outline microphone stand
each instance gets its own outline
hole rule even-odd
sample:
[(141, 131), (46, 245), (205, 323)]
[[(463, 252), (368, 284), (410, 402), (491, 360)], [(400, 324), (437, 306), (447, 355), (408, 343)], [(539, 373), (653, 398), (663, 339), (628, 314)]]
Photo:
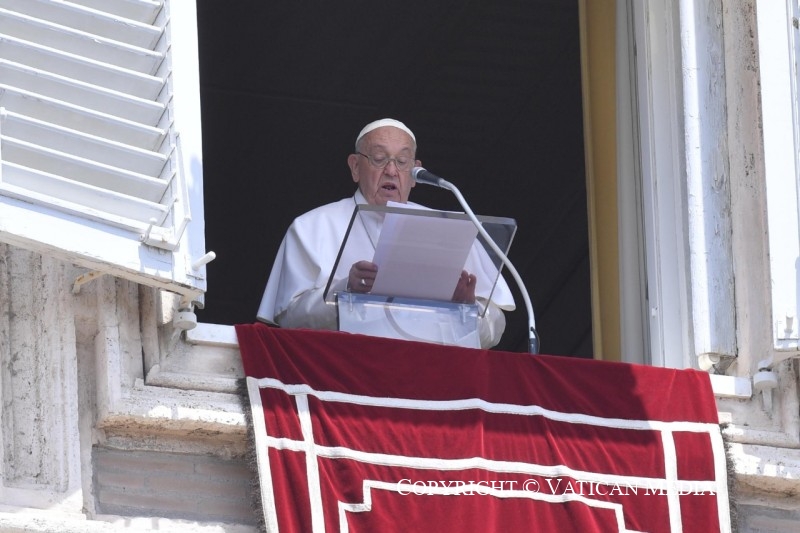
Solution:
[[(457, 187), (446, 180), (434, 175), (421, 167), (415, 167), (412, 171), (412, 177), (418, 182), (437, 186), (451, 191), (456, 197), (464, 210), (492, 250), (500, 257), (503, 263), (507, 267), (518, 286), (521, 292), (526, 308), (528, 316), (529, 354), (539, 354), (539, 340), (536, 330), (534, 312), (528, 292), (518, 272), (507, 256), (499, 247), (485, 229), (474, 213)], [(424, 173), (428, 176), (419, 176)]]

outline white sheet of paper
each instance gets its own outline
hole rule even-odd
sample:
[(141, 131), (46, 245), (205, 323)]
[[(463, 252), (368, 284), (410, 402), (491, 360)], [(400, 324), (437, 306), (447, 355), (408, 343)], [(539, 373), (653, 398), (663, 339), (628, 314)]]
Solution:
[(478, 232), (471, 220), (452, 219), (387, 213), (383, 225), (373, 260), (378, 266), (378, 272), (371, 293), (390, 296), (450, 301), (467, 258)]

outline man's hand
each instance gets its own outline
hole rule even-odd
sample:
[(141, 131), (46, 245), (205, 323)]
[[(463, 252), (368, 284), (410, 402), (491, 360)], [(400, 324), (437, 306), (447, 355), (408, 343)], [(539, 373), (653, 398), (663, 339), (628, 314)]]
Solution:
[(472, 304), (476, 302), (475, 292), (477, 279), (475, 275), (471, 274), (466, 271), (462, 271), (453, 295), (452, 300), (454, 302)]
[(348, 278), (348, 288), (351, 292), (362, 293), (366, 293), (371, 292), (378, 269), (377, 265), (371, 262), (365, 260), (354, 263), (350, 270)]

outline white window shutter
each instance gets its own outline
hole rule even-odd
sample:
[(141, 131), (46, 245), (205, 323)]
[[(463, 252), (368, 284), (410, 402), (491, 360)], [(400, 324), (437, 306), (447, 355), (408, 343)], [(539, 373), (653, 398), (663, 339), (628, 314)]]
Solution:
[(204, 246), (202, 207), (202, 162), (195, 2), (159, 0), (0, 0), (0, 240), (56, 256), (86, 267), (199, 298), (205, 287)]
[(772, 290), (772, 319), (773, 347), (776, 352), (771, 359), (775, 361), (798, 353), (798, 279), (800, 275), (800, 221), (798, 217), (798, 160), (798, 135), (800, 131), (798, 112), (798, 82), (796, 66), (799, 41), (797, 33), (797, 0), (759, 0), (757, 5), (761, 98), (762, 107), (769, 239), (769, 254)]

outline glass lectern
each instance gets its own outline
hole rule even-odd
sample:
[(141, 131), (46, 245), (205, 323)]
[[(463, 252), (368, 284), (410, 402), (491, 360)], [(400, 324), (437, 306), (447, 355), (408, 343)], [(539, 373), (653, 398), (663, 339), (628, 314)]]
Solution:
[[(359, 205), (355, 208), (324, 293), (326, 303), (336, 306), (339, 330), (384, 337), (470, 347), (480, 347), (478, 327), (485, 306), (480, 303), (490, 300), (501, 274), (503, 261), (488, 247), (469, 216), (463, 213), (440, 211), (392, 204), (388, 206)], [(501, 250), (507, 254), (516, 231), (516, 222), (509, 218), (478, 216), (479, 221)], [(351, 266), (359, 260), (373, 261), (379, 268), (371, 293), (362, 293), (348, 290), (347, 281)], [(462, 269), (476, 275), (478, 302), (471, 304), (452, 302), (452, 296)]]

